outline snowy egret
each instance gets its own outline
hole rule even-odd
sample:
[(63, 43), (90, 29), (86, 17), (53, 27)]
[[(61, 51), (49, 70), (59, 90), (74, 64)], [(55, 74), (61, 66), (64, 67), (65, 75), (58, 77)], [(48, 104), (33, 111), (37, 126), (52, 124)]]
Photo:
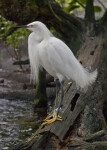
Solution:
[(63, 100), (64, 95), (63, 84), (65, 79), (71, 79), (76, 82), (76, 84), (82, 88), (86, 87), (93, 83), (95, 80), (97, 76), (97, 70), (93, 71), (95, 72), (90, 73), (82, 66), (73, 54), (69, 47), (62, 41), (59, 39), (53, 36), (51, 32), (48, 29), (42, 22), (36, 21), (24, 26), (20, 26), (17, 28), (26, 28), (33, 32), (29, 35), (28, 42), (28, 50), (31, 68), (31, 73), (33, 77), (33, 80), (38, 80), (38, 73), (41, 66), (51, 75), (53, 76), (56, 81), (56, 88), (57, 86), (57, 79), (59, 80), (60, 84), (61, 94), (61, 98), (57, 110), (56, 108), (57, 98), (57, 93), (56, 96), (55, 108), (53, 114), (46, 118), (44, 123), (43, 124), (43, 125), (52, 123), (53, 122), (56, 120), (62, 120), (62, 119), (59, 115), (60, 108)]

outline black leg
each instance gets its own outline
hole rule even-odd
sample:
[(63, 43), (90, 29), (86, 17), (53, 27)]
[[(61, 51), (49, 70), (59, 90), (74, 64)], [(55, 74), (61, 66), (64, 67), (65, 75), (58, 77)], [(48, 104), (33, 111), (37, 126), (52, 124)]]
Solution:
[(60, 108), (63, 101), (64, 93), (63, 87), (64, 81), (61, 81), (60, 84), (61, 93), (61, 97), (58, 108), (57, 112), (57, 116), (59, 114)]
[(55, 104), (54, 108), (55, 107), (54, 109), (56, 109), (58, 96), (58, 80), (56, 78), (56, 93)]

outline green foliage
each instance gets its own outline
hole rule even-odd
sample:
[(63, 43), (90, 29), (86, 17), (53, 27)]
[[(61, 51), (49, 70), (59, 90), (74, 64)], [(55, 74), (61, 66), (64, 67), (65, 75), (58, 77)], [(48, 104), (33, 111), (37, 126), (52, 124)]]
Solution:
[(94, 10), (97, 14), (98, 13), (102, 11), (102, 8), (99, 6), (94, 6)]
[(0, 16), (0, 38), (3, 39), (5, 37), (6, 33), (12, 25), (12, 22), (7, 20), (4, 18)]
[[(82, 4), (86, 5), (87, 0), (78, 0), (78, 2), (82, 3)], [(76, 0), (74, 0), (74, 1), (75, 1)]]
[(63, 3), (64, 0), (57, 0), (55, 1), (59, 3), (59, 4)]
[[(78, 11), (84, 11), (84, 8), (85, 10), (87, 0), (56, 0), (61, 6), (64, 10), (65, 11), (68, 13), (74, 13), (72, 12), (76, 9)], [(102, 11), (101, 7), (99, 6), (94, 6), (94, 12), (97, 13)]]
[(70, 13), (74, 12), (72, 11), (81, 7), (81, 5), (79, 5), (78, 1), (79, 1), (83, 1), (84, 4), (86, 1), (87, 0), (81, 0), (75, 1), (77, 0), (56, 0), (61, 6), (64, 10), (65, 11), (68, 13)]
[(28, 31), (24, 29), (18, 29), (18, 30), (14, 32), (9, 36), (6, 38), (6, 44), (11, 45), (13, 47), (14, 47), (18, 48), (19, 44), (23, 41), (28, 34)]
[(64, 10), (67, 12), (70, 12), (74, 10), (75, 9), (79, 8), (81, 6), (77, 5), (69, 5), (65, 7), (64, 6)]
[(11, 21), (9, 21), (2, 17), (0, 17), (0, 38), (3, 39), (4, 39), (5, 36), (6, 38), (6, 41), (5, 39), (6, 44), (7, 44), (13, 47), (17, 47), (23, 39), (27, 36), (29, 32), (27, 30), (21, 29), (18, 30), (14, 32), (10, 35), (6, 37), (6, 36), (9, 31), (10, 28), (14, 26), (16, 26), (16, 24)]
[[(9, 48), (7, 48), (7, 51), (10, 56), (11, 56), (13, 61), (16, 60), (21, 60), (22, 54), (22, 52), (23, 50), (19, 48), (20, 43), (24, 40), (27, 35), (28, 37), (29, 32), (27, 30), (21, 29), (15, 31), (8, 35), (9, 30), (14, 26), (16, 26), (16, 24), (10, 21), (9, 21), (2, 17), (0, 17), (0, 38), (4, 40), (5, 38), (5, 41), (3, 42), (7, 43), (5, 44), (10, 46), (13, 47), (13, 50)], [(20, 68), (22, 69), (22, 67), (20, 64)]]

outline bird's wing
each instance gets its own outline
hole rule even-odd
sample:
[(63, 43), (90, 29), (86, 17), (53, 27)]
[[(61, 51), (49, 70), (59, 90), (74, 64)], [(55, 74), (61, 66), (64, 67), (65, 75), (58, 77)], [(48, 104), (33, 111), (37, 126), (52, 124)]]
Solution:
[(53, 37), (47, 42), (49, 43), (45, 45), (43, 49), (44, 49), (45, 55), (41, 57), (44, 57), (42, 58), (47, 59), (47, 62), (45, 66), (46, 59), (43, 63), (45, 68), (50, 67), (50, 68), (46, 70), (50, 70), (48, 72), (51, 70), (53, 70), (54, 74), (55, 72), (57, 77), (58, 76), (60, 75), (61, 78), (73, 79), (73, 78), (75, 75), (75, 67), (76, 67), (75, 65), (77, 61), (75, 57), (72, 52), (65, 43), (58, 39), (54, 37)]
[[(47, 44), (44, 46), (43, 50), (45, 53), (44, 60), (45, 68), (52, 76), (52, 73), (57, 75), (56, 76), (61, 80), (65, 79), (65, 78), (74, 80), (76, 83), (78, 85), (83, 88), (84, 87), (90, 84), (95, 81), (97, 75), (97, 71), (92, 72), (94, 73), (89, 73), (79, 62), (73, 54), (72, 52), (66, 44), (62, 41), (54, 37), (51, 37)], [(46, 65), (45, 63), (46, 61)]]

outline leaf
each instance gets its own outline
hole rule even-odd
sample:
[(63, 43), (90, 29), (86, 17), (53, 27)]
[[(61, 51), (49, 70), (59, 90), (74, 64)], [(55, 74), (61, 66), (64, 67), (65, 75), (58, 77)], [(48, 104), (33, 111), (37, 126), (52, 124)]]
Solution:
[(77, 2), (78, 1), (72, 0), (70, 4), (70, 5), (74, 5), (75, 4), (76, 6)]
[(72, 5), (70, 9), (69, 7), (69, 11), (71, 11), (80, 7), (81, 6), (76, 5), (73, 5), (73, 7)]
[(85, 4), (86, 4), (87, 0), (78, 0), (80, 3)]
[(67, 12), (73, 11), (75, 9), (79, 8), (81, 6), (77, 5), (70, 5), (65, 7), (64, 6), (64, 10)]
[(102, 11), (102, 8), (99, 6), (94, 6), (94, 10), (97, 14), (98, 13)]
[(71, 3), (72, 0), (65, 0), (65, 3)]
[[(71, 5), (75, 6), (74, 5), (78, 7), (76, 8), (80, 8), (77, 6), (80, 6), (81, 7), (79, 3), (79, 1), (82, 5), (86, 5), (86, 0), (71, 0), (73, 1), (69, 4)], [(76, 9), (75, 7), (74, 9)]]

